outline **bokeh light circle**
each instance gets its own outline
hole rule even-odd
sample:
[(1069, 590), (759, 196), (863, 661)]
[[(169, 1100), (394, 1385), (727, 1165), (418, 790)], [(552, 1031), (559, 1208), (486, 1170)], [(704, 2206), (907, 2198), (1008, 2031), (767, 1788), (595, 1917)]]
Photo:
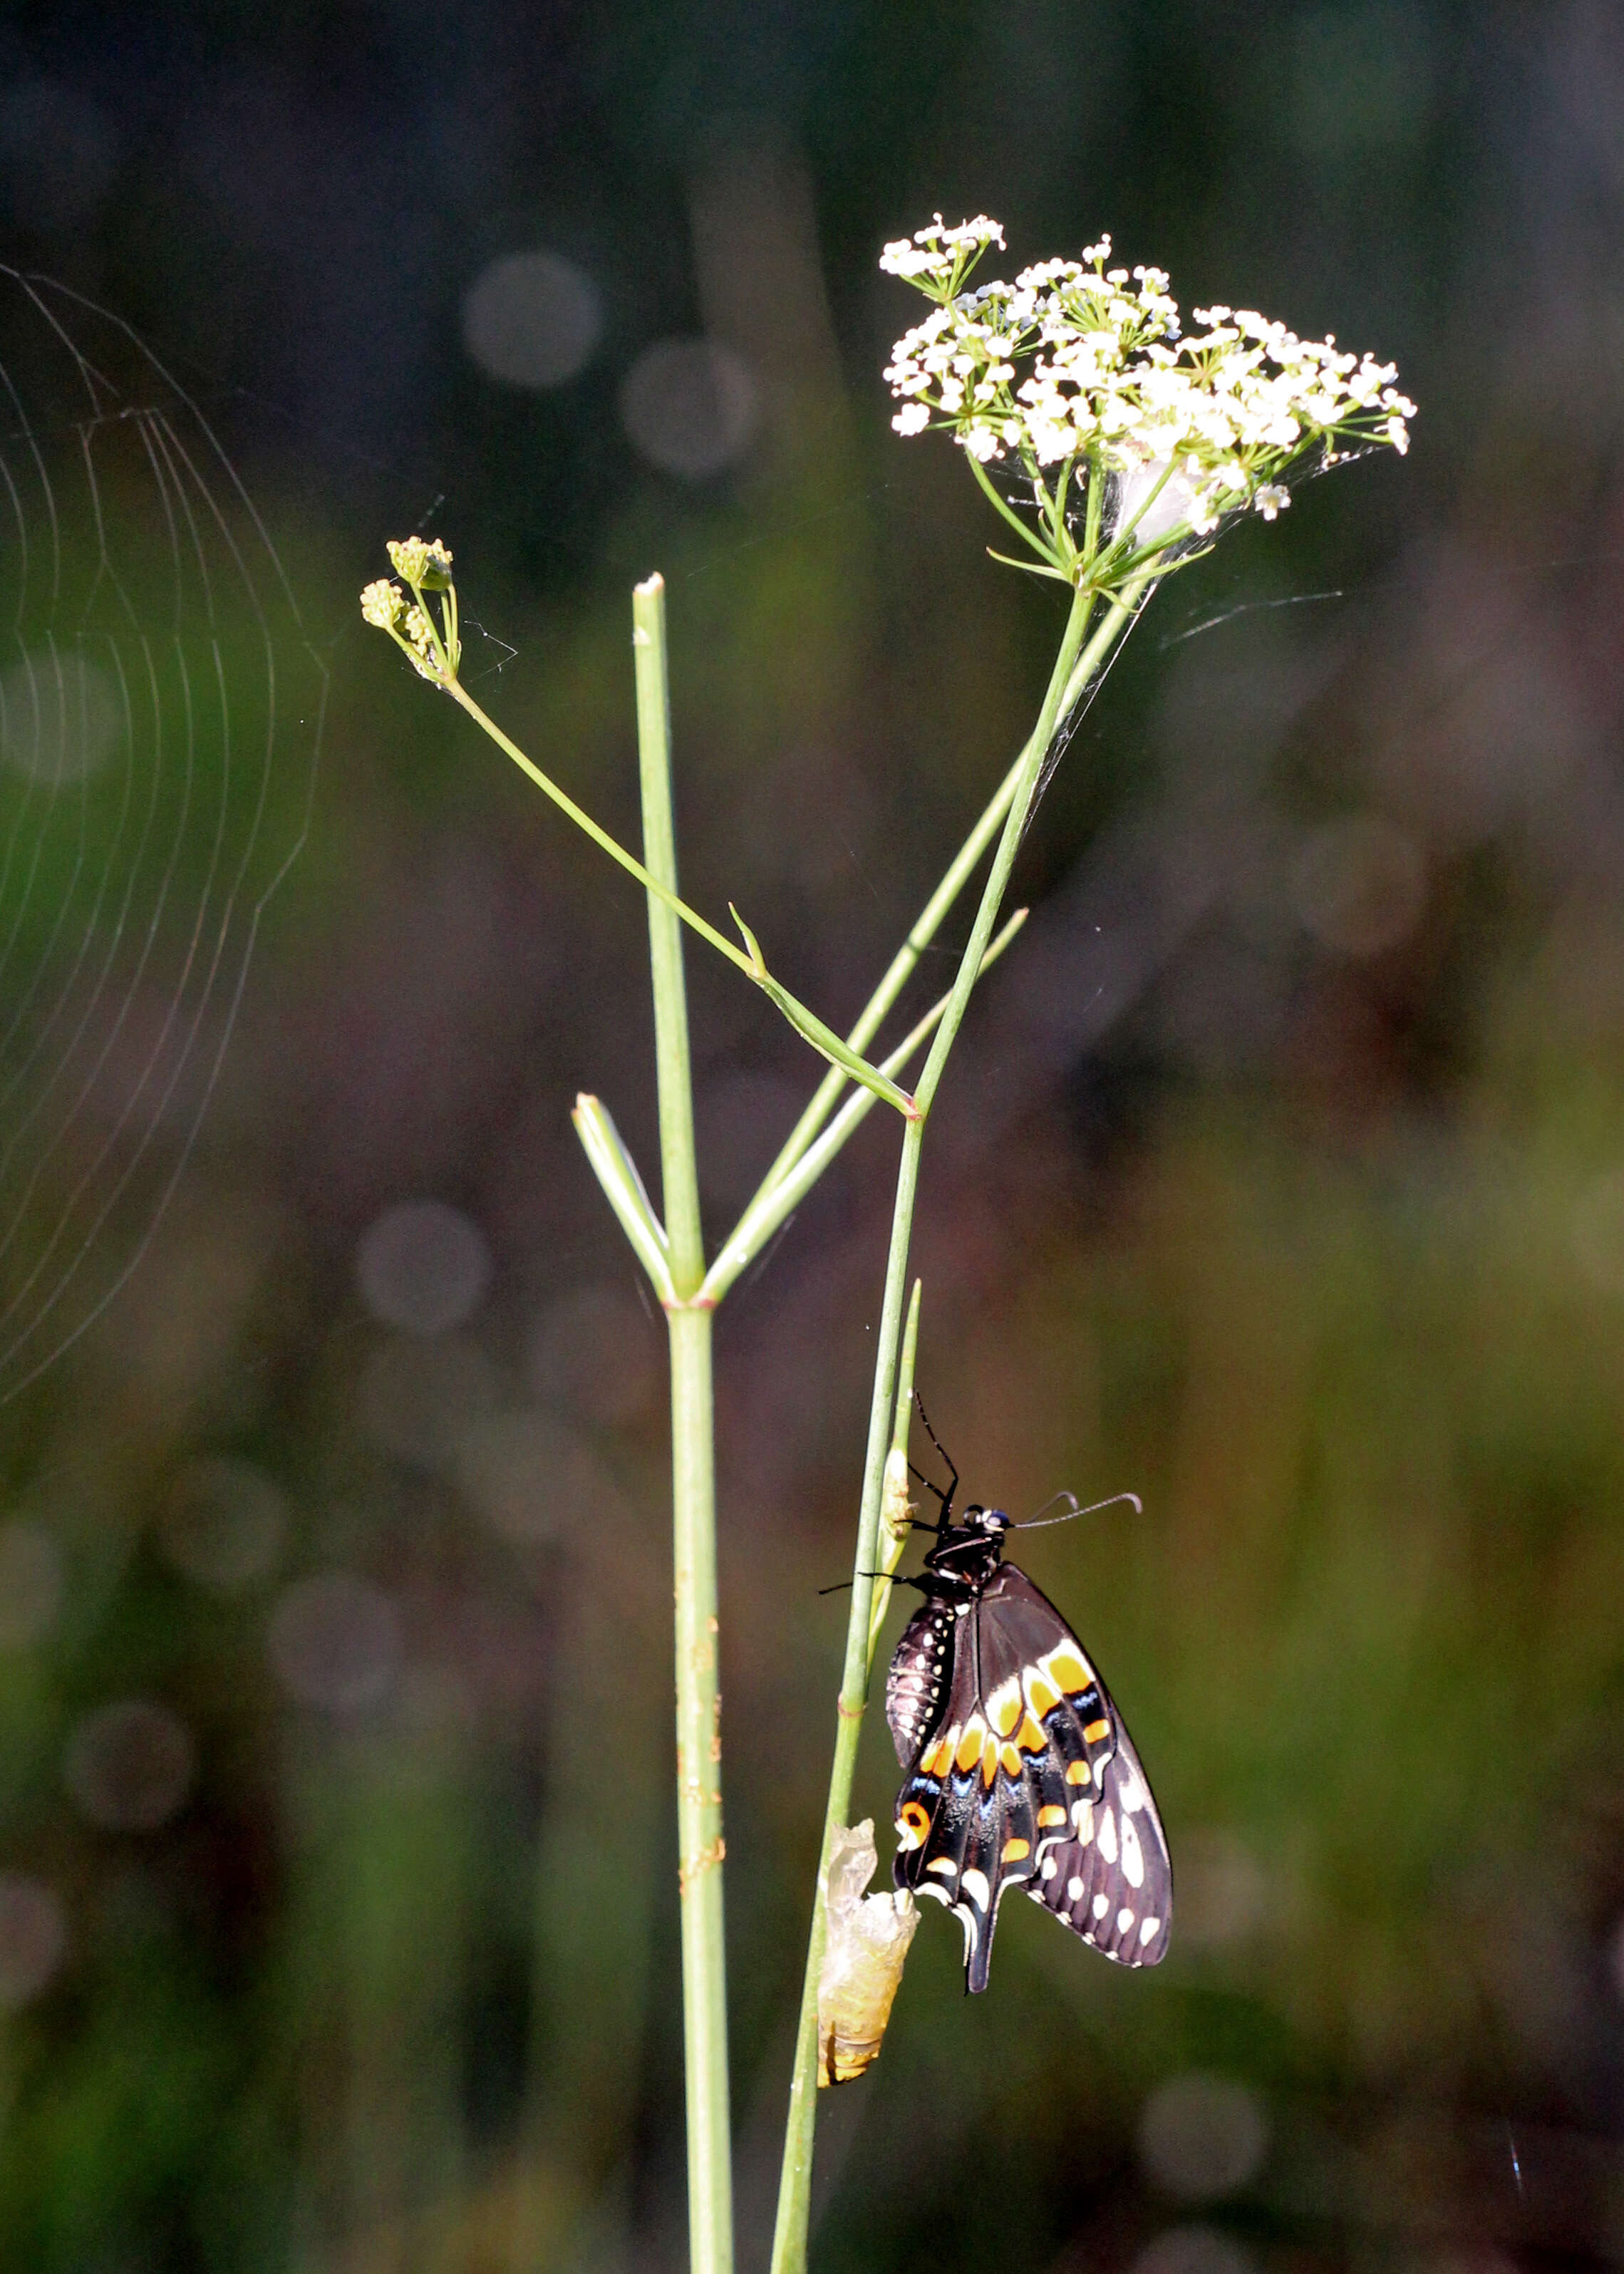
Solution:
[(742, 358), (731, 350), (703, 338), (660, 340), (643, 351), (628, 373), (621, 388), (620, 408), (627, 433), (641, 454), (659, 470), (695, 481), (711, 478), (739, 463), (748, 454), (759, 425), (759, 396), (753, 375)]
[(494, 1531), (516, 1547), (533, 1545), (620, 1515), (623, 1496), (612, 1473), (577, 1430), (535, 1409), (515, 1408), (494, 1412), (468, 1430), (459, 1449), (455, 1475), (460, 1488)]
[(361, 1713), (382, 1704), (394, 1687), (403, 1655), (400, 1616), (392, 1599), (370, 1581), (349, 1572), (328, 1572), (297, 1581), (282, 1592), (268, 1624), (267, 1650), (273, 1668), (286, 1691), (297, 1701), (339, 1714)]
[(497, 1406), (500, 1392), (494, 1367), (481, 1349), (468, 1338), (455, 1336), (427, 1342), (400, 1336), (389, 1338), (369, 1354), (359, 1382), (359, 1417), (365, 1432), (382, 1450), (407, 1466), (434, 1472), (454, 1465), (466, 1432)]
[(20, 1517), (0, 1524), (0, 1649), (20, 1649), (41, 1639), (54, 1624), (60, 1605), (63, 1579), (61, 1553), (54, 1535), (37, 1523)]
[(1397, 944), (1414, 929), (1426, 900), (1426, 877), (1425, 859), (1413, 837), (1384, 817), (1369, 813), (1350, 816), (1327, 824), (1311, 832), (1300, 850), (1293, 871), (1294, 900), (1302, 923), (1324, 946), (1356, 957), (1372, 957)]
[(105, 668), (77, 653), (47, 649), (31, 652), (0, 675), (0, 762), (25, 779), (49, 787), (62, 787), (99, 772), (121, 744), (125, 725), (124, 709), (116, 683)]
[(1207, 2225), (1191, 2224), (1167, 2229), (1144, 2248), (1132, 2261), (1129, 2274), (1259, 2274), (1259, 2260), (1238, 2239)]
[(1179, 1928), (1181, 1948), (1207, 1948), (1239, 1941), (1259, 1927), (1268, 1914), (1268, 1879), (1260, 1862), (1239, 1836), (1227, 1827), (1195, 1826), (1182, 1830), (1179, 1843)]
[(193, 1584), (222, 1595), (233, 1594), (267, 1577), (275, 1568), (286, 1539), (288, 1517), (285, 1496), (272, 1480), (248, 1462), (227, 1457), (205, 1457), (191, 1463), (179, 1474), (158, 1523), (159, 1542), (171, 1564)]
[(0, 2009), (15, 2011), (31, 2001), (47, 1987), (58, 1970), (67, 1950), (67, 1929), (62, 1904), (53, 1890), (36, 1878), (4, 1871), (0, 1873)]
[(73, 1731), (67, 1749), (64, 1774), (70, 1794), (86, 1820), (105, 1830), (139, 1833), (156, 1831), (177, 1812), (190, 1791), (196, 1766), (196, 1744), (185, 1723), (169, 1707), (150, 1699), (134, 1698), (115, 1702), (86, 1716)]
[(545, 250), (508, 255), (492, 261), (477, 275), (465, 295), (462, 315), (462, 340), (469, 356), (487, 375), (508, 386), (541, 390), (559, 387), (576, 376), (590, 359), (603, 335), (603, 305), (597, 286), (580, 267), (559, 254)]
[(1137, 2138), (1140, 2157), (1148, 2174), (1166, 2193), (1195, 2202), (1223, 2196), (1245, 2185), (1260, 2168), (1268, 2145), (1268, 2120), (1258, 2095), (1238, 2080), (1192, 2072), (1171, 2079), (1151, 2095), (1142, 2109)]
[(369, 1309), (380, 1321), (418, 1336), (435, 1336), (465, 1321), (477, 1307), (492, 1276), (490, 1249), (479, 1227), (466, 1214), (438, 1200), (399, 1203), (385, 1211), (365, 1232), (357, 1250), (357, 1269), (360, 1291)]

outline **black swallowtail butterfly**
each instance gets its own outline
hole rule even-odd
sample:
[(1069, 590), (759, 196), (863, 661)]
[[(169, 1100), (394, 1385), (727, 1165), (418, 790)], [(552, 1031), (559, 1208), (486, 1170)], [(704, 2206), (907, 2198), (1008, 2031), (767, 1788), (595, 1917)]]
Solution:
[(1026, 1575), (1002, 1557), (1009, 1516), (973, 1503), (955, 1524), (951, 1506), (959, 1479), (949, 1460), (953, 1483), (945, 1495), (923, 1574), (906, 1581), (926, 1597), (901, 1635), (887, 1676), (886, 1713), (899, 1760), (908, 1772), (897, 1802), (896, 1885), (943, 1901), (964, 1926), (967, 1991), (986, 1989), (1000, 1899), (1017, 1885), (1104, 1955), (1131, 1967), (1159, 1962), (1168, 1946), (1172, 1892), (1169, 1851), (1149, 1786), (1112, 1698), (1062, 1615)]

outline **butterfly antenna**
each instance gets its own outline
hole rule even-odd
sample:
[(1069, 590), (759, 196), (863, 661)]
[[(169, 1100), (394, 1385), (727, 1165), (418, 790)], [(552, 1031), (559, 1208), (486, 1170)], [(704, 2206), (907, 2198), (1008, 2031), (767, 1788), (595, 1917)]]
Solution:
[[(930, 1487), (941, 1501), (943, 1509), (942, 1525), (945, 1527), (960, 1482), (959, 1472), (932, 1427), (919, 1394), (916, 1389), (914, 1393), (914, 1401), (927, 1434), (944, 1461), (951, 1480), (950, 1488), (944, 1495), (934, 1486)], [(928, 1481), (921, 1477), (921, 1482)]]
[(1078, 1504), (1073, 1495), (1067, 1492), (1056, 1494), (1044, 1507), (1053, 1506), (1055, 1500), (1066, 1500), (1071, 1504), (1064, 1515), (1051, 1517), (1038, 1517), (1008, 1528), (1016, 1530), (1047, 1527), (1094, 1513), (1121, 1503), (1131, 1504), (1136, 1514), (1143, 1514), (1143, 1504), (1139, 1495), (1130, 1491), (1124, 1491), (1086, 1507)]

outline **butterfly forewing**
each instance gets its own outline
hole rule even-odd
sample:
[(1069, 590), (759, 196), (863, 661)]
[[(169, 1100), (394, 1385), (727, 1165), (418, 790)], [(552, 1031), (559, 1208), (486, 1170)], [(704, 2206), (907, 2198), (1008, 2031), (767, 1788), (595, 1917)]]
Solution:
[[(935, 1896), (955, 1912), (965, 1931), (967, 1987), (985, 1988), (999, 1901), (1011, 1886), (1023, 1885), (1078, 1932), (1125, 1963), (1152, 1962), (1165, 1948), (1169, 1874), (1164, 1841), (1145, 1781), (1102, 1684), (1060, 1614), (1016, 1566), (1001, 1562), (964, 1603), (929, 1597), (906, 1629), (892, 1662), (886, 1704), (899, 1755), (916, 1728), (923, 1733), (898, 1804), (897, 1884)], [(1154, 1931), (1135, 1939), (1151, 1895), (1161, 1903)], [(1092, 1909), (1102, 1889), (1113, 1899), (1105, 1932)], [(1135, 1802), (1125, 1841), (1116, 1832), (1129, 1797)], [(1095, 1844), (1109, 1818), (1110, 1859)], [(1116, 1772), (1118, 1752), (1132, 1767)]]

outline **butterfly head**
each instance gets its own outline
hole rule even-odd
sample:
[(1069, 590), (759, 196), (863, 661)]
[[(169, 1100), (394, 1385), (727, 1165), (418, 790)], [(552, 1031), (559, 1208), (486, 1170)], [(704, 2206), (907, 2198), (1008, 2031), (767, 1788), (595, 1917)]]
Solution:
[(945, 1521), (925, 1560), (929, 1570), (939, 1576), (976, 1589), (989, 1581), (1002, 1558), (1004, 1536), (1011, 1525), (1006, 1512), (972, 1502), (956, 1520)]

